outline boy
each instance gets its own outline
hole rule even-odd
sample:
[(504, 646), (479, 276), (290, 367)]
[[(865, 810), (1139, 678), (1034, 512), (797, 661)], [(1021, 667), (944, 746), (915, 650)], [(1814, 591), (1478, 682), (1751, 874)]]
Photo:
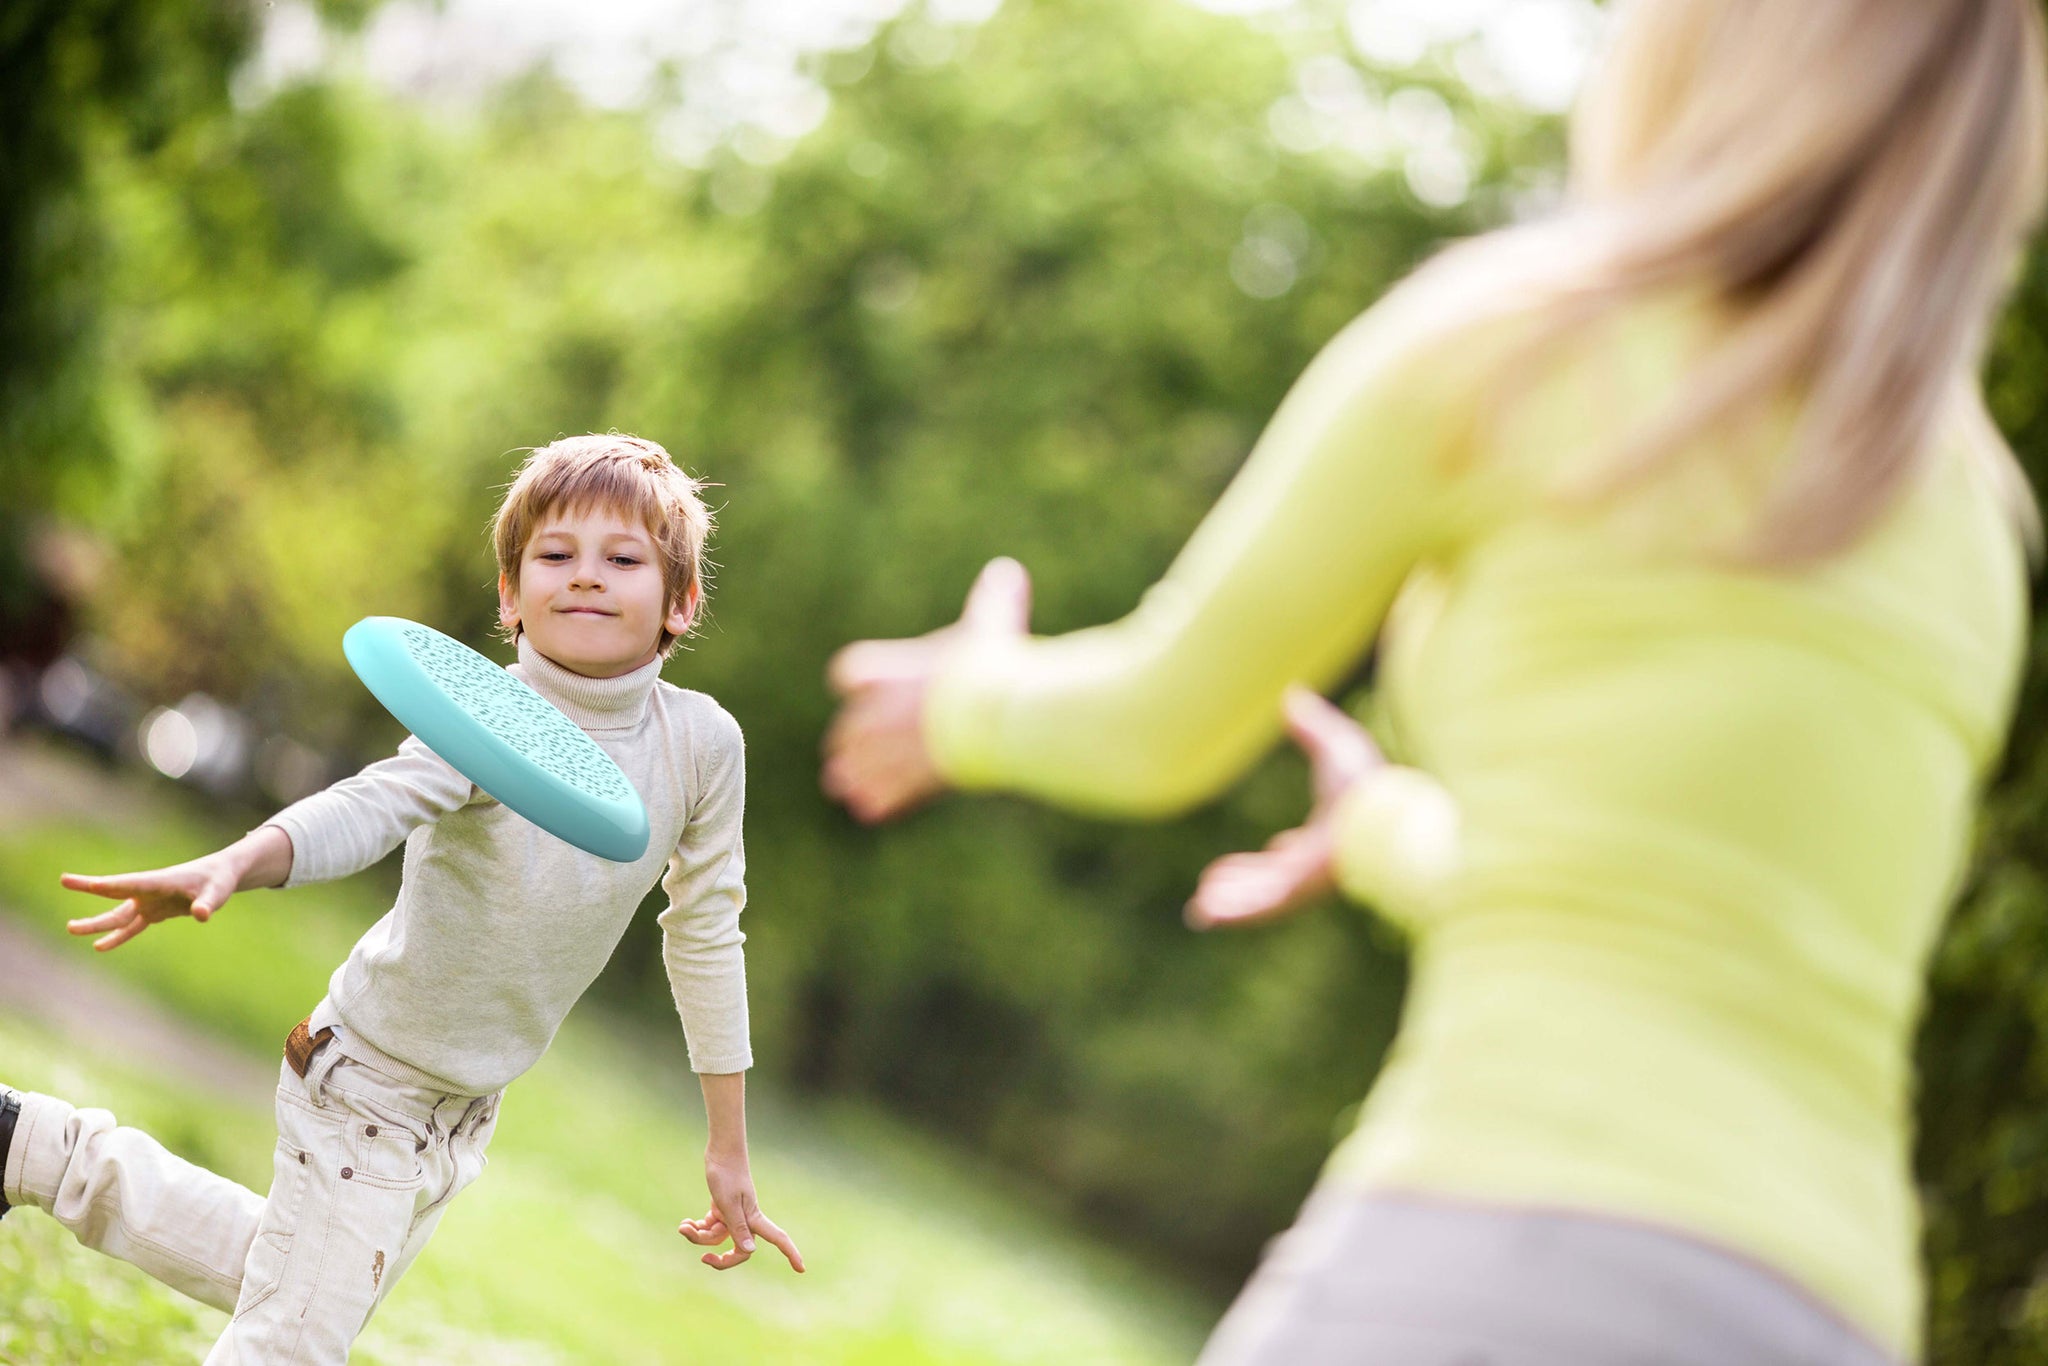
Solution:
[(106, 1113), (0, 1087), (0, 1201), (43, 1207), (81, 1239), (234, 1316), (207, 1363), (342, 1362), (368, 1318), (425, 1243), (450, 1199), (480, 1172), (504, 1087), (533, 1064), (609, 956), (657, 875), (671, 901), (661, 916), (665, 959), (710, 1123), (705, 1168), (713, 1209), (678, 1230), (698, 1246), (735, 1245), (701, 1258), (720, 1270), (747, 1260), (758, 1235), (803, 1269), (795, 1244), (758, 1208), (745, 1149), (743, 1072), (751, 1063), (738, 916), (744, 903), (743, 742), (736, 722), (710, 698), (660, 681), (661, 661), (693, 624), (702, 600), (702, 548), (711, 521), (694, 482), (651, 441), (616, 435), (569, 438), (532, 452), (494, 518), (502, 626), (520, 655), (512, 670), (582, 726), (615, 760), (645, 800), (654, 837), (640, 862), (619, 865), (576, 850), (502, 807), (410, 736), (394, 756), (291, 806), (228, 848), (176, 867), (116, 877), (63, 876), (63, 886), (123, 900), (114, 910), (69, 925), (108, 951), (171, 915), (207, 920), (239, 889), (301, 885), (358, 871), (405, 842), (403, 881), (395, 907), (366, 934), (331, 979), (325, 998), (287, 1039), (277, 1098), (279, 1140), (269, 1198), (184, 1162)]

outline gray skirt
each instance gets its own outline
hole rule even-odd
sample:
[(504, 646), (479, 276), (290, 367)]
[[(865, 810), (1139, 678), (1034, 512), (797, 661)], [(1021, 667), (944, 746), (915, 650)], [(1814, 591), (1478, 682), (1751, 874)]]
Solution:
[(1425, 1197), (1319, 1189), (1292, 1228), (1277, 1238), (1208, 1343), (1198, 1366), (1617, 1366), (1900, 1366), (1897, 1360), (1787, 1281), (1756, 1263), (1675, 1232), (1588, 1215), (1479, 1206)]

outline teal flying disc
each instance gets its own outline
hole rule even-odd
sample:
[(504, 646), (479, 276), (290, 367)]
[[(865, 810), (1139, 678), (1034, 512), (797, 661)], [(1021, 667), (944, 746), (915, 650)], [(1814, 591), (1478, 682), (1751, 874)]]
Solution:
[(342, 651), (356, 674), (382, 705), (434, 753), (507, 808), (580, 849), (616, 862), (634, 862), (644, 854), (651, 834), (643, 801), (619, 768), (593, 739), (534, 689), (480, 653), (433, 628), (402, 618), (371, 616), (345, 631)]

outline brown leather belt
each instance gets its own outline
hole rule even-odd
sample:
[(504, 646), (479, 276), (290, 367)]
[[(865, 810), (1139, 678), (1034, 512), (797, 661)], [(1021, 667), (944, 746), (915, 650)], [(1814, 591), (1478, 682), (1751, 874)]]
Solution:
[(304, 1079), (313, 1052), (319, 1045), (333, 1038), (332, 1028), (324, 1027), (315, 1034), (309, 1030), (310, 1016), (294, 1026), (288, 1035), (284, 1047), (284, 1057), (295, 1073)]

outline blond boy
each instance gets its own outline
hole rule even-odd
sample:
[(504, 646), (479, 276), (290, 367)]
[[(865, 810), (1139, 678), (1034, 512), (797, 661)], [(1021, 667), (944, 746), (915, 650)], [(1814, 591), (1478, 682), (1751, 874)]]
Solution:
[(707, 1110), (709, 1212), (678, 1231), (708, 1251), (701, 1260), (721, 1270), (748, 1260), (758, 1235), (804, 1269), (791, 1239), (760, 1211), (748, 1167), (743, 1072), (751, 1065), (742, 953), (744, 751), (738, 724), (711, 698), (661, 681), (662, 660), (693, 624), (703, 599), (702, 551), (710, 520), (696, 485), (651, 441), (615, 435), (570, 438), (532, 452), (495, 516), (501, 625), (519, 652), (511, 670), (561, 709), (610, 754), (645, 800), (654, 837), (639, 862), (615, 864), (576, 849), (510, 812), (409, 736), (395, 756), (289, 807), (229, 847), (173, 868), (112, 877), (63, 876), (65, 887), (123, 900), (114, 910), (70, 924), (107, 951), (172, 915), (208, 920), (235, 891), (343, 877), (406, 845), (399, 898), (333, 975), (324, 998), (287, 1040), (277, 1097), (279, 1140), (269, 1198), (184, 1162), (105, 1112), (0, 1087), (0, 1201), (42, 1207), (91, 1245), (234, 1315), (207, 1362), (340, 1362), (376, 1307), (418, 1255), (452, 1197), (480, 1173), (504, 1088), (539, 1059), (567, 1012), (600, 971), (657, 876), (665, 889), (664, 958)]

